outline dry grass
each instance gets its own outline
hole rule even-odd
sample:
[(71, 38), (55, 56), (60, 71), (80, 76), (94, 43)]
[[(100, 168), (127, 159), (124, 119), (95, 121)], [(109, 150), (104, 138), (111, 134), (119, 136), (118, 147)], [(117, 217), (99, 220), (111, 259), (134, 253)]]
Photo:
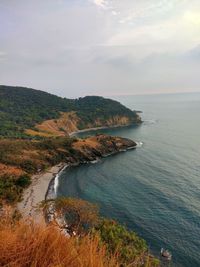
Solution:
[(28, 130), (25, 130), (25, 133), (31, 136), (35, 136), (48, 137), (54, 137), (54, 135), (47, 132), (38, 131), (30, 129), (26, 129)]
[(61, 114), (60, 118), (56, 119), (46, 120), (39, 124), (35, 125), (35, 127), (38, 131), (33, 130), (31, 129), (27, 129), (26, 132), (27, 134), (32, 135), (37, 135), (46, 137), (57, 136), (65, 136), (70, 133), (78, 130), (77, 126), (80, 120), (76, 114), (75, 112), (61, 112)]
[(88, 236), (84, 237), (79, 240), (76, 238), (66, 238), (58, 229), (53, 226), (44, 226), (30, 222), (23, 222), (23, 221), (13, 224), (10, 219), (4, 217), (0, 223), (0, 266), (11, 267), (62, 267), (66, 266), (73, 267), (85, 267), (83, 266), (92, 267), (102, 267), (106, 266), (111, 267), (118, 266), (118, 265), (114, 257), (109, 259), (106, 255), (106, 250), (104, 246), (100, 245), (98, 237), (92, 239)]
[(0, 163), (0, 172), (1, 176), (6, 175), (15, 175), (13, 176), (18, 177), (24, 174), (24, 171), (23, 170), (19, 168), (14, 166), (10, 166)]
[(98, 236), (92, 239), (88, 236), (84, 237), (79, 240), (76, 238), (66, 238), (58, 229), (53, 226), (45, 226), (36, 224), (31, 221), (26, 222), (22, 221), (15, 223), (11, 220), (9, 216), (4, 216), (0, 222), (0, 266), (11, 267), (66, 267), (111, 267), (118, 266), (115, 257), (108, 258), (106, 252), (104, 245), (99, 245)]
[(95, 139), (97, 138), (90, 137), (85, 140), (80, 139), (76, 142), (73, 144), (73, 148), (77, 150), (81, 150), (85, 147), (94, 148), (98, 148), (100, 146), (97, 140)]

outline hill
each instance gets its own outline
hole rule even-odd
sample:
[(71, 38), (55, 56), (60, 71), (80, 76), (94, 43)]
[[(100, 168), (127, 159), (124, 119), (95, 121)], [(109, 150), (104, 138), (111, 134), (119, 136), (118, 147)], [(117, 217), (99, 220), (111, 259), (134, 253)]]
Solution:
[(21, 87), (15, 87), (0, 85), (0, 136), (7, 137), (16, 137), (45, 136), (49, 137), (54, 136), (62, 136), (70, 134), (72, 132), (84, 129), (96, 127), (122, 125), (127, 125), (142, 121), (136, 112), (129, 109), (116, 101), (97, 96), (88, 96), (76, 99), (69, 99), (60, 97), (38, 90)]

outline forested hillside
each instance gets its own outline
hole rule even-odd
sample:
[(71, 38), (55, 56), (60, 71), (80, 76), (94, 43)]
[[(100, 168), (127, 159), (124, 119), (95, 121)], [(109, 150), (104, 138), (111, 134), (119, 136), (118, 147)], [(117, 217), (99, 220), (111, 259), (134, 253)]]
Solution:
[[(25, 130), (32, 129), (31, 135), (38, 132), (44, 132), (50, 136), (56, 133), (46, 126), (50, 124), (48, 122), (44, 127), (36, 127), (45, 121), (53, 120), (54, 126), (57, 130), (55, 131), (62, 133), (59, 135), (64, 135), (70, 133), (70, 131), (83, 129), (91, 127), (95, 127), (120, 124), (125, 125), (140, 121), (140, 118), (137, 113), (125, 107), (118, 102), (110, 99), (106, 99), (102, 97), (94, 96), (89, 96), (77, 99), (71, 99), (63, 98), (41, 91), (29, 88), (5, 86), (1, 85), (0, 88), (0, 136), (7, 137), (28, 137), (31, 133)], [(58, 123), (57, 123), (56, 119), (63, 117), (63, 115), (65, 119)], [(73, 127), (65, 126), (69, 125), (69, 119)]]

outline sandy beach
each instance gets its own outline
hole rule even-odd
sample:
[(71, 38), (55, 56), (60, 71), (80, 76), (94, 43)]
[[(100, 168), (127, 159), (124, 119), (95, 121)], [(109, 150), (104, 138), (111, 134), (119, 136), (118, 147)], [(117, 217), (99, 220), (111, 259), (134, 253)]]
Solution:
[(70, 137), (75, 136), (77, 134), (82, 133), (86, 133), (88, 132), (101, 130), (108, 129), (120, 128), (124, 127), (128, 127), (132, 125), (133, 124), (127, 124), (125, 125), (121, 125), (105, 126), (95, 127), (91, 128), (87, 128), (82, 130), (78, 130), (70, 133), (69, 134)]
[(27, 217), (31, 216), (32, 217), (37, 218), (41, 217), (39, 212), (35, 209), (38, 203), (44, 200), (49, 187), (50, 183), (60, 171), (64, 168), (66, 164), (65, 163), (61, 163), (59, 164), (54, 166), (43, 172), (32, 176), (32, 182), (30, 186), (25, 190), (23, 196), (23, 200), (18, 204), (18, 208), (21, 213), (23, 217)]

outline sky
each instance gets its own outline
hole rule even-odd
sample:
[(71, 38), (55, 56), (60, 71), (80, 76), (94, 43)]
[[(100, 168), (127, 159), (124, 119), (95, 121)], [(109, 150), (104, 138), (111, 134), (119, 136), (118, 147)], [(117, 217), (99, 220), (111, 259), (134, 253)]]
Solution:
[(200, 91), (200, 0), (0, 0), (0, 84), (24, 86), (42, 90), (65, 97), (75, 97), (87, 95), (102, 95), (106, 96), (165, 93), (188, 92)]

